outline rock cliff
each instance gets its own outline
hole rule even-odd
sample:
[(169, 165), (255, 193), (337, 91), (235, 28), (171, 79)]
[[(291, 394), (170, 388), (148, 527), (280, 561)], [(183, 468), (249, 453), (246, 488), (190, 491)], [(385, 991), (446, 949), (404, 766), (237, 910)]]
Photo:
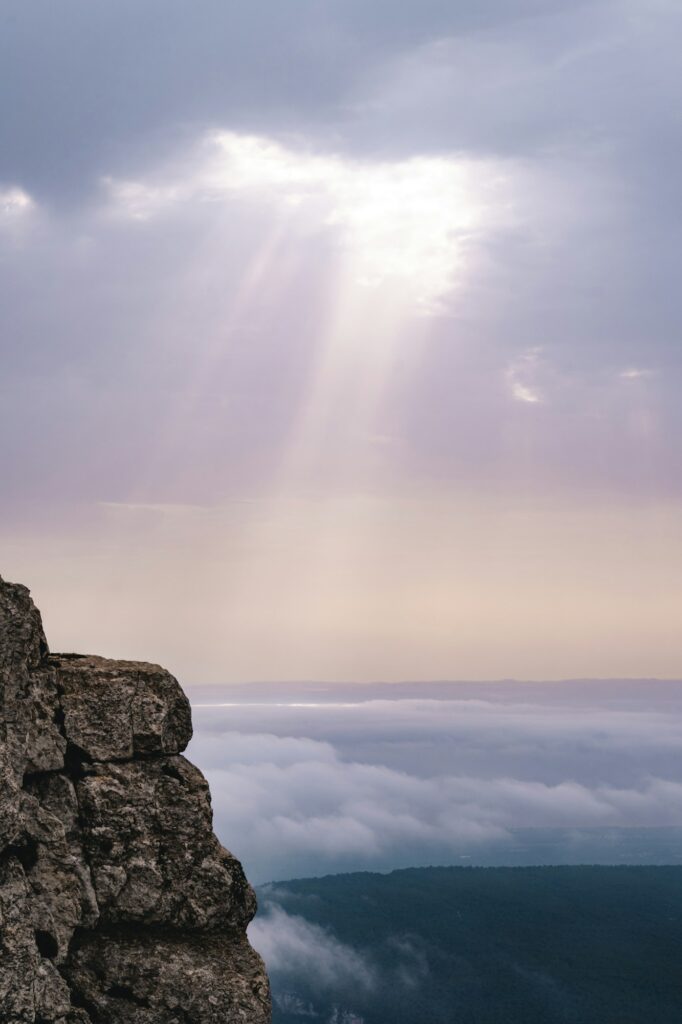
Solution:
[(266, 1024), (270, 1018), (269, 986), (262, 962), (247, 942), (246, 927), (255, 911), (255, 898), (239, 863), (213, 835), (209, 789), (201, 773), (182, 756), (192, 732), (189, 703), (175, 679), (158, 665), (49, 653), (40, 618), (26, 588), (0, 581), (0, 1021), (5, 1024)]

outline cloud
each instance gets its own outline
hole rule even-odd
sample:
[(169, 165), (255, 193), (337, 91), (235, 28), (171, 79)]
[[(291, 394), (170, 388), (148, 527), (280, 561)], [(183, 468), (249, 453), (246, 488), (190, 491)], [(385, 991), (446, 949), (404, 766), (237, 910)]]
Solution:
[[(414, 864), (457, 862), (469, 852), (507, 842), (513, 828), (568, 828), (682, 825), (681, 726), (678, 711), (633, 711), (470, 701), (393, 701), (311, 706), (195, 709), (196, 734), (190, 754), (206, 772), (212, 788), (216, 830), (244, 861), (255, 881), (357, 869), (381, 870)], [(282, 736), (257, 731), (257, 726), (278, 721)], [(290, 733), (326, 735), (325, 740)]]
[(515, 400), (527, 403), (540, 403), (544, 400), (538, 389), (528, 381), (537, 374), (539, 358), (541, 352), (541, 348), (534, 348), (526, 352), (509, 366), (506, 372), (506, 377), (511, 394)]
[(527, 386), (515, 380), (511, 380), (511, 385), (512, 397), (522, 402), (533, 403), (541, 402), (542, 400), (539, 394), (535, 391)]
[(26, 213), (34, 208), (35, 204), (33, 200), (29, 194), (21, 188), (17, 187), (10, 187), (8, 188), (0, 188), (0, 218), (13, 218)]
[[(43, 193), (72, 197), (93, 182), (112, 158), (141, 160), (154, 146), (160, 151), (201, 124), (227, 124), (262, 132), (289, 131), (331, 138), (348, 135), (354, 104), (372, 90), (372, 78), (402, 55), (435, 40), (520, 27), (533, 38), (539, 24), (564, 11), (589, 5), (559, 1), (522, 0), (511, 7), (497, 0), (455, 5), (433, 0), (399, 12), (383, 0), (370, 5), (339, 0), (321, 5), (311, 0), (299, 0), (294, 18), (288, 8), (271, 0), (255, 0), (247, 6), (206, 0), (199, 15), (182, 4), (151, 0), (142, 8), (131, 0), (122, 0), (110, 9), (96, 9), (84, 0), (67, 0), (57, 9), (47, 5), (21, 5), (3, 35), (1, 57), (7, 87), (0, 99), (2, 119), (6, 132), (0, 165), (0, 176), (29, 181)], [(27, 72), (26, 53), (32, 54), (32, 73)]]
[(288, 980), (294, 982), (301, 977), (313, 979), (316, 990), (340, 989), (349, 992), (357, 989), (372, 990), (376, 980), (375, 970), (365, 957), (340, 941), (328, 931), (302, 917), (288, 913), (274, 902), (267, 901), (249, 928), (249, 939), (266, 962), (269, 972), (278, 976), (278, 987), (283, 987)]
[(627, 380), (637, 380), (647, 378), (654, 375), (654, 371), (650, 369), (635, 367), (630, 367), (620, 372), (620, 378)]
[(337, 1007), (327, 1021), (331, 1024), (362, 1024), (363, 1018), (351, 1009), (354, 999), (373, 1000), (378, 1006), (385, 1002), (386, 993), (411, 992), (428, 982), (430, 971), (425, 944), (421, 937), (407, 933), (395, 934), (384, 941), (377, 951), (382, 963), (363, 945), (362, 935), (352, 947), (338, 939), (332, 931), (309, 921), (305, 915), (316, 898), (294, 893), (284, 885), (262, 887), (259, 893), (259, 913), (249, 927), (249, 940), (264, 958), (273, 987), (273, 997), (278, 1009), (304, 1017), (321, 1018), (320, 1006), (332, 1002)]
[(582, 781), (636, 779), (642, 767), (637, 759), (645, 754), (650, 771), (669, 770), (682, 753), (682, 725), (679, 684), (641, 683), (621, 689), (621, 684), (528, 685), (499, 684), (495, 699), (473, 696), (477, 690), (490, 691), (484, 684), (470, 686), (468, 697), (375, 699), (353, 700), (347, 688), (342, 702), (332, 702), (333, 687), (328, 686), (324, 702), (254, 703), (207, 706), (195, 705), (194, 713), (203, 764), (217, 767), (260, 758), (261, 746), (269, 747), (269, 741), (247, 738), (270, 733), (283, 743), (269, 748), (292, 761), (333, 760), (336, 752), (345, 760), (358, 760), (358, 754), (369, 763), (386, 763), (397, 769), (407, 764), (414, 774), (439, 775), (446, 764), (461, 770), (474, 763), (477, 770), (532, 778), (538, 763), (554, 778), (555, 765)]
[(493, 228), (498, 231), (512, 222), (509, 189), (513, 168), (500, 168), (494, 161), (474, 160), (459, 155), (414, 157), (400, 161), (361, 160), (285, 145), (272, 138), (225, 131), (209, 134), (179, 165), (162, 168), (140, 180), (103, 179), (115, 213), (140, 221), (175, 212), (180, 204), (228, 203), (235, 200), (265, 202), (309, 225), (308, 230), (336, 229), (357, 283), (374, 288), (393, 281), (427, 310), (454, 288), (466, 267), (468, 251)]
[[(0, 41), (2, 66), (0, 179), (1, 433), (17, 440), (2, 449), (4, 571), (35, 582), (58, 644), (159, 658), (188, 679), (338, 678), (675, 674), (679, 661), (680, 343), (678, 184), (679, 5), (574, 1), (393, 4), (303, 0), (295, 8), (269, 0), (240, 4), (121, 0), (108, 4), (19, 4)], [(185, 629), (187, 592), (192, 593), (193, 630)]]

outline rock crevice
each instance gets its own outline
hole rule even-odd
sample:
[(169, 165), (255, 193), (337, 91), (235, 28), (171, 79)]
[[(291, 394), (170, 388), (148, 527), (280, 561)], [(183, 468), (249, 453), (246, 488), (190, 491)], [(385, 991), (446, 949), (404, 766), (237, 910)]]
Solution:
[(76, 655), (50, 655), (39, 614), (25, 587), (0, 581), (0, 1022), (14, 1024), (266, 1024), (270, 1019), (269, 987), (262, 962), (247, 942), (246, 928), (256, 910), (255, 897), (236, 858), (220, 844), (213, 832), (209, 788), (200, 771), (182, 756), (192, 734), (190, 704), (175, 678), (154, 664)]

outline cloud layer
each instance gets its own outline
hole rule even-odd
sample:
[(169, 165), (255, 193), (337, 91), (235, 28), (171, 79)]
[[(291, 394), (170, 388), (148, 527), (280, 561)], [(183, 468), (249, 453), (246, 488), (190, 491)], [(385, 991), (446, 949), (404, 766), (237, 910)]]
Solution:
[(508, 684), (508, 700), (392, 700), (310, 705), (195, 707), (196, 736), (190, 752), (210, 778), (217, 831), (244, 861), (256, 881), (346, 870), (391, 868), (416, 864), (456, 863), (480, 849), (507, 842), (513, 828), (578, 828), (682, 825), (682, 721), (678, 701), (657, 706), (655, 695), (642, 686), (635, 708), (631, 692), (623, 701), (624, 707), (597, 706), (593, 694), (584, 693), (585, 704), (571, 707), (557, 700), (550, 687), (541, 688), (534, 704), (514, 697), (514, 684)]

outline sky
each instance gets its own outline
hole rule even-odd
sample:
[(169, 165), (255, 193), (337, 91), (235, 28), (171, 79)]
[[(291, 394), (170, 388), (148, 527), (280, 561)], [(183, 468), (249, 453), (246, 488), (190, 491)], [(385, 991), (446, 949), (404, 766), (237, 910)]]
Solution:
[(674, 0), (427, 0), (399, 5), (383, 0), (201, 0), (60, 0), (2, 0), (0, 70), (0, 390), (0, 545), (3, 577), (30, 585), (53, 648), (160, 661), (187, 684), (258, 680), (555, 679), (585, 677), (680, 677), (679, 612), (682, 590), (679, 227), (682, 9)]

